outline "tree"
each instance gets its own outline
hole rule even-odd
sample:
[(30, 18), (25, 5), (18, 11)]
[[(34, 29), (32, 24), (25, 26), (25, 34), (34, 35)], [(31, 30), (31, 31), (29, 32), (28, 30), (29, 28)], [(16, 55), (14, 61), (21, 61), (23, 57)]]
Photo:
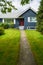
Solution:
[(38, 13), (37, 16), (37, 30), (41, 32), (42, 34), (43, 32), (43, 0), (41, 0)]
[(28, 1), (30, 0), (21, 0), (21, 4), (24, 5), (30, 2)]
[(29, 3), (34, 0), (21, 0), (21, 4), (24, 5)]
[[(1, 9), (0, 9), (2, 13), (11, 12), (13, 8), (14, 9), (17, 10), (17, 8), (16, 7), (12, 5), (12, 1), (6, 0), (0, 0), (0, 5)], [(21, 0), (21, 4), (24, 5), (28, 3), (30, 3), (28, 2), (33, 0)]]
[(11, 12), (13, 8), (14, 9), (16, 10), (15, 6), (12, 5), (12, 1), (4, 0), (0, 0), (0, 9), (2, 13)]

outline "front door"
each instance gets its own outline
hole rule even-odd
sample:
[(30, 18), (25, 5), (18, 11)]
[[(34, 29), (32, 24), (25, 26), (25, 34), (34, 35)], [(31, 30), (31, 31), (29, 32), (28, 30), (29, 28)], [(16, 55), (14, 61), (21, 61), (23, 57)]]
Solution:
[(19, 29), (23, 30), (24, 28), (24, 19), (20, 19), (19, 24)]
[(19, 26), (24, 26), (24, 19), (20, 19)]

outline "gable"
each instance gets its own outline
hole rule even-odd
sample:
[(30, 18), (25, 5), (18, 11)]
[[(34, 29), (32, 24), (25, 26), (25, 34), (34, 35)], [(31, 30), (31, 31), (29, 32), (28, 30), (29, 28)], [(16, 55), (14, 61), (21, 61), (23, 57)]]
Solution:
[(18, 17), (35, 17), (36, 15), (36, 13), (31, 9), (28, 10)]

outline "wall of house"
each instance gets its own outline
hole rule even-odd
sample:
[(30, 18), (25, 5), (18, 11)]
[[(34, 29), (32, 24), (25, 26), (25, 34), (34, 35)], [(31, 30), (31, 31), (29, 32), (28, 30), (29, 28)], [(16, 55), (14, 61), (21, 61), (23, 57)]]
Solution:
[(3, 19), (1, 18), (0, 18), (0, 22), (1, 24)]
[[(23, 17), (24, 19), (24, 25), (25, 29), (29, 28), (35, 28), (36, 24), (36, 22), (30, 22), (32, 21), (28, 22), (28, 17), (36, 17), (36, 13), (34, 12), (30, 9), (31, 10), (28, 10), (23, 14), (19, 17)], [(33, 26), (34, 27), (32, 27), (32, 26)]]
[[(36, 24), (36, 22), (30, 22), (32, 21), (28, 22), (28, 17), (36, 17), (36, 13), (30, 9), (28, 10), (19, 17), (25, 18), (24, 19), (24, 29), (30, 28), (28, 29), (32, 28), (30, 29), (35, 28)], [(14, 18), (10, 19), (8, 19), (8, 18), (3, 20), (1, 17), (0, 22), (4, 21), (3, 22), (13, 23), (12, 22), (14, 23)], [(18, 28), (19, 28), (19, 22), (20, 22), (19, 18), (16, 18), (15, 21), (15, 27)]]
[(15, 25), (17, 29), (18, 27), (19, 29), (19, 19), (17, 17)]

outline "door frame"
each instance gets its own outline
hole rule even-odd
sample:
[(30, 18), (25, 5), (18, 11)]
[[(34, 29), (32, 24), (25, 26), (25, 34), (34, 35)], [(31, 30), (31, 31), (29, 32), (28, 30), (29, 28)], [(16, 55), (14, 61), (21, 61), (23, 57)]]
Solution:
[[(20, 18), (20, 20), (19, 20), (19, 28), (20, 30), (24, 30), (24, 18)], [(23, 20), (22, 22), (23, 22), (23, 23), (21, 23), (21, 25), (20, 25), (20, 20)], [(23, 25), (22, 24), (23, 24)]]
[(24, 18), (21, 18), (19, 21), (19, 26), (24, 26)]

